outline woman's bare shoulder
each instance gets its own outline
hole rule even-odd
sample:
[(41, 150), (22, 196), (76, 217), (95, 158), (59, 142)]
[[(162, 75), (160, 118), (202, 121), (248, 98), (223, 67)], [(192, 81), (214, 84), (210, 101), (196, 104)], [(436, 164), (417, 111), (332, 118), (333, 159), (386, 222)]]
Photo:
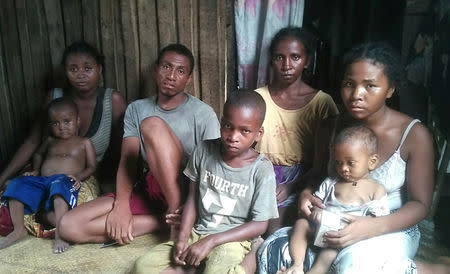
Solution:
[(115, 112), (122, 113), (125, 111), (127, 104), (122, 94), (117, 90), (113, 90), (111, 97), (113, 107), (113, 111)]

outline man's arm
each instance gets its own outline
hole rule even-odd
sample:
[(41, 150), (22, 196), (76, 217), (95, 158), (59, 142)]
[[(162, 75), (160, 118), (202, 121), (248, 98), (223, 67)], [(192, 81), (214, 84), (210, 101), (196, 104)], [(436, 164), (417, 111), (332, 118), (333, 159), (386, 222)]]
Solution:
[(229, 230), (220, 233), (212, 234), (189, 246), (180, 256), (180, 260), (186, 262), (186, 264), (194, 266), (199, 266), (201, 262), (211, 251), (215, 247), (225, 243), (231, 242), (235, 242), (247, 240), (257, 237), (263, 234), (267, 230), (268, 224), (268, 220), (264, 221), (251, 221)]
[(133, 187), (133, 183), (136, 179), (136, 168), (139, 155), (139, 139), (136, 137), (127, 137), (123, 139), (121, 153), (121, 157), (117, 174), (116, 183), (116, 195), (112, 210), (108, 215), (106, 223), (106, 230), (109, 237), (115, 240), (120, 244), (130, 243), (133, 239), (132, 232), (132, 216), (129, 202)]

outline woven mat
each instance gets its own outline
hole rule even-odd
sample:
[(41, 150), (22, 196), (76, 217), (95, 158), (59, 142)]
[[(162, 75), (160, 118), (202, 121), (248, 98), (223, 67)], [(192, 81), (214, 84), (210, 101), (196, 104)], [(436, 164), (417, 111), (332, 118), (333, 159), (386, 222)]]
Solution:
[[(144, 254), (157, 244), (165, 240), (163, 236), (147, 235), (136, 238), (132, 244), (121, 246), (113, 246), (101, 249), (99, 244), (93, 244), (73, 245), (67, 252), (60, 254), (52, 254), (53, 240), (37, 238), (30, 236), (18, 243), (0, 251), (0, 273), (130, 273), (137, 258)], [(434, 226), (432, 222), (424, 220), (420, 223), (419, 227), (422, 235), (419, 249), (416, 258), (430, 262), (434, 262), (438, 256), (450, 256), (450, 250), (439, 241), (439, 235), (434, 234)]]
[(130, 245), (120, 246), (113, 246), (105, 248), (100, 248), (101, 244), (88, 244), (74, 245), (68, 250), (61, 254), (53, 254), (53, 240), (49, 239), (42, 239), (31, 236), (29, 236), (20, 242), (0, 251), (0, 273), (130, 273), (137, 258), (144, 254), (157, 244), (165, 240), (164, 237), (147, 235), (136, 238)]

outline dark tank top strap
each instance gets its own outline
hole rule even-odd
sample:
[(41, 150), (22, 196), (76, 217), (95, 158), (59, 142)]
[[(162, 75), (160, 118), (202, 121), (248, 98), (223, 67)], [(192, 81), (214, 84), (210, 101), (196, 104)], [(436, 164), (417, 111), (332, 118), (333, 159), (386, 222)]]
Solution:
[(88, 130), (86, 134), (85, 133), (85, 137), (89, 138), (95, 135), (96, 131), (97, 132), (101, 122), (103, 109), (103, 101), (105, 94), (105, 88), (101, 87), (98, 88), (98, 93), (95, 106), (92, 120)]

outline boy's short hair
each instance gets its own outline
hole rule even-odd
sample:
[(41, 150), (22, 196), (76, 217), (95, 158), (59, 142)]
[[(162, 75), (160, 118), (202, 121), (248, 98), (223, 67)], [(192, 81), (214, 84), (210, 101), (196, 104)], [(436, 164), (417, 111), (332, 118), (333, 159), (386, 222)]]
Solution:
[(367, 150), (371, 154), (375, 154), (377, 150), (377, 138), (374, 132), (369, 128), (363, 125), (357, 125), (359, 126), (354, 126), (343, 129), (334, 139), (333, 146), (345, 143), (349, 143), (360, 142)]
[(50, 114), (50, 111), (58, 109), (62, 107), (66, 108), (67, 109), (71, 109), (78, 117), (78, 108), (75, 102), (71, 99), (67, 97), (61, 97), (53, 100), (49, 103), (47, 110), (48, 110), (48, 114)]
[(262, 126), (265, 116), (266, 109), (266, 105), (264, 100), (260, 94), (254, 91), (248, 90), (236, 90), (229, 95), (224, 105), (224, 113), (232, 107), (242, 107), (249, 108), (255, 110), (259, 113), (260, 120), (258, 125)]
[(157, 59), (156, 64), (159, 65), (162, 57), (163, 57), (165, 53), (170, 52), (174, 52), (180, 55), (182, 55), (188, 58), (189, 60), (190, 65), (190, 69), (189, 74), (191, 74), (194, 69), (194, 58), (192, 53), (190, 49), (183, 45), (178, 43), (174, 43), (176, 44), (170, 44), (163, 48), (159, 53)]

